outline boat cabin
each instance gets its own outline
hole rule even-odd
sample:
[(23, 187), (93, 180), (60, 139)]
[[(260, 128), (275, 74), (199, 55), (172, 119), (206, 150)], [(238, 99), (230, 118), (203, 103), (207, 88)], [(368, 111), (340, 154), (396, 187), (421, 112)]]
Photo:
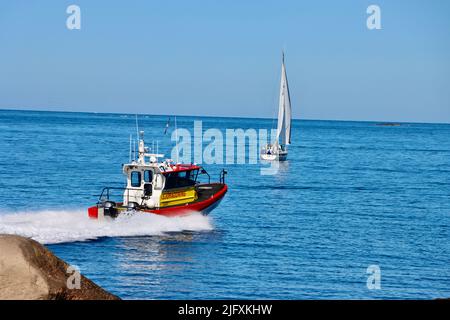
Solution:
[(198, 199), (196, 187), (199, 174), (206, 173), (201, 167), (193, 164), (175, 164), (172, 160), (167, 159), (162, 162), (158, 162), (158, 158), (164, 157), (160, 154), (153, 154), (147, 153), (148, 149), (144, 145), (143, 134), (141, 131), (141, 138), (139, 142), (139, 155), (138, 159), (123, 165), (123, 172), (127, 179), (127, 184), (123, 196), (123, 205), (132, 208), (137, 206), (151, 209), (190, 203)]

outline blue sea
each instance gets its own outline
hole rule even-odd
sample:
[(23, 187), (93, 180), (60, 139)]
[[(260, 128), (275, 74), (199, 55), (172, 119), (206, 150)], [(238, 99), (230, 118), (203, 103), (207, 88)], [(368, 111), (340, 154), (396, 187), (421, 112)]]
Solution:
[[(0, 110), (0, 233), (15, 233), (31, 237), (47, 245), (57, 256), (78, 267), (82, 273), (107, 290), (125, 299), (424, 299), (450, 297), (450, 125), (406, 123), (396, 126), (381, 126), (374, 122), (316, 121), (294, 120), (289, 158), (276, 175), (261, 175), (260, 170), (265, 164), (213, 164), (204, 166), (215, 180), (223, 167), (228, 171), (227, 181), (229, 191), (222, 203), (207, 217), (199, 215), (177, 218), (169, 218), (150, 215), (136, 215), (113, 221), (95, 221), (87, 219), (87, 207), (94, 205), (103, 186), (122, 186), (124, 181), (120, 165), (129, 161), (129, 136), (136, 132), (135, 115), (82, 113), (14, 111)], [(240, 118), (180, 117), (176, 118), (178, 127), (192, 130), (195, 120), (201, 120), (205, 129), (270, 129), (274, 120)], [(139, 115), (139, 126), (145, 133), (149, 144), (158, 142), (159, 151), (169, 155), (174, 144), (169, 137), (174, 125), (164, 134), (167, 116)], [(380, 266), (380, 289), (369, 289), (367, 268), (372, 265)]]

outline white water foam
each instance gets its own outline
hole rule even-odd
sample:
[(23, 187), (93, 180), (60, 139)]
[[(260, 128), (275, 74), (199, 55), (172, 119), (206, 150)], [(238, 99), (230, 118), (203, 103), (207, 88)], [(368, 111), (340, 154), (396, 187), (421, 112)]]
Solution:
[(31, 238), (41, 243), (48, 244), (60, 243), (91, 240), (104, 237), (160, 235), (166, 232), (199, 231), (208, 231), (213, 229), (212, 223), (209, 217), (200, 214), (196, 212), (186, 216), (174, 217), (168, 217), (151, 214), (142, 214), (124, 215), (114, 219), (97, 220), (88, 218), (86, 211), (82, 210), (72, 210), (68, 211), (60, 210), (42, 210), (44, 211), (32, 212), (0, 213), (0, 233), (15, 234)]

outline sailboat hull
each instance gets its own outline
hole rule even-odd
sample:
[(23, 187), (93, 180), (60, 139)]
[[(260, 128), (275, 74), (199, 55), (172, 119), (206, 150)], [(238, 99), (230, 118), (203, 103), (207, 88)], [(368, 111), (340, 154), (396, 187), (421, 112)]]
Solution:
[(261, 156), (261, 160), (270, 161), (286, 161), (287, 159), (287, 152), (279, 152), (281, 153), (273, 154), (261, 153), (260, 158)]

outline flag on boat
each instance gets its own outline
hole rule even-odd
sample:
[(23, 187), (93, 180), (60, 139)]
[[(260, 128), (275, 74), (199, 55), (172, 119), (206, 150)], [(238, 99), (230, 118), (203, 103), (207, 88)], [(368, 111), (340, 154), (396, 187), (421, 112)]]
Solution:
[(166, 134), (170, 124), (170, 117), (169, 117), (164, 130), (164, 134)]

